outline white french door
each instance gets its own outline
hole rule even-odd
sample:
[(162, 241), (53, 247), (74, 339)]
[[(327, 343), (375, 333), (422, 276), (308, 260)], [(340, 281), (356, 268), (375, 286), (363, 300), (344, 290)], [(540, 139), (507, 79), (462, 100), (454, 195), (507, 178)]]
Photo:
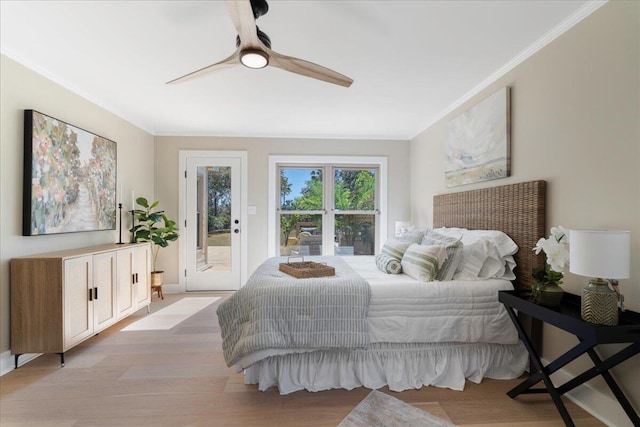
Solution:
[(231, 152), (181, 152), (181, 162), (184, 161), (185, 174), (181, 197), (184, 202), (183, 234), (186, 242), (181, 253), (184, 263), (184, 276), (180, 278), (186, 291), (238, 290), (242, 284), (243, 272), (246, 268), (246, 259), (243, 255), (246, 239), (242, 237), (246, 227), (246, 215), (243, 198), (246, 202), (246, 184), (243, 184), (243, 168), (247, 156), (238, 156)]

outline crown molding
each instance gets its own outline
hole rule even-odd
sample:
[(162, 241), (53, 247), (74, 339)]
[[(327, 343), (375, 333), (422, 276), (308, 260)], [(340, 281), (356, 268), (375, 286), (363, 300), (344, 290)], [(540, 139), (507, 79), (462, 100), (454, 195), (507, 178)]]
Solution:
[(608, 2), (608, 0), (592, 0), (584, 5), (573, 14), (562, 21), (555, 27), (529, 46), (492, 74), (479, 84), (477, 85), (447, 108), (429, 121), (424, 129), (412, 138), (413, 139), (418, 135), (454, 111), (510, 71), (567, 31)]

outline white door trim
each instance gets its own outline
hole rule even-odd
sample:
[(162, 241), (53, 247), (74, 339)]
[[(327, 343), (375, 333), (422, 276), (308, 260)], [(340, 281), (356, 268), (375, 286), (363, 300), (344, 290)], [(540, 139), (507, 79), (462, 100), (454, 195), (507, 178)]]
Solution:
[[(247, 204), (248, 196), (248, 155), (246, 151), (200, 150), (179, 150), (179, 183), (178, 187), (179, 191), (179, 204), (178, 215), (179, 221), (178, 226), (183, 228), (186, 218), (186, 175), (187, 158), (210, 157), (239, 158), (241, 163), (240, 190), (240, 220), (242, 225), (240, 238), (241, 244), (240, 269), (240, 287), (246, 283), (247, 277), (247, 252), (248, 230)], [(185, 272), (187, 267), (186, 256), (187, 247), (185, 239), (179, 239), (179, 272), (178, 272), (180, 292), (186, 292), (186, 285)]]

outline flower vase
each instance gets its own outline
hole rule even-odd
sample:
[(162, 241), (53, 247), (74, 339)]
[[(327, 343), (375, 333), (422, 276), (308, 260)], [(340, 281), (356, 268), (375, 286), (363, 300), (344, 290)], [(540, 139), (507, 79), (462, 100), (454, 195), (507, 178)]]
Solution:
[(551, 307), (556, 307), (560, 305), (564, 295), (564, 291), (559, 285), (555, 284), (537, 285), (541, 288), (533, 293), (536, 295), (536, 302), (541, 305)]

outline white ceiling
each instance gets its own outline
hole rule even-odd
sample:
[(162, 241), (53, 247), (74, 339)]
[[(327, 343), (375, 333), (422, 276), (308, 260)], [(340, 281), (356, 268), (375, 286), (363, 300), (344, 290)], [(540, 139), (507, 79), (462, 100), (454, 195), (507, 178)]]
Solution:
[(237, 67), (180, 84), (166, 85), (167, 81), (223, 59), (235, 51), (235, 31), (223, 1), (0, 1), (0, 44), (1, 52), (155, 135), (216, 135), (235, 136), (388, 139), (410, 139), (511, 67), (596, 9), (602, 2), (573, 0), (493, 1), (331, 1), (327, 0), (269, 1), (270, 11), (258, 20), (259, 28), (270, 36), (274, 51), (301, 58), (330, 68), (355, 79), (349, 89), (268, 67), (260, 71)]

